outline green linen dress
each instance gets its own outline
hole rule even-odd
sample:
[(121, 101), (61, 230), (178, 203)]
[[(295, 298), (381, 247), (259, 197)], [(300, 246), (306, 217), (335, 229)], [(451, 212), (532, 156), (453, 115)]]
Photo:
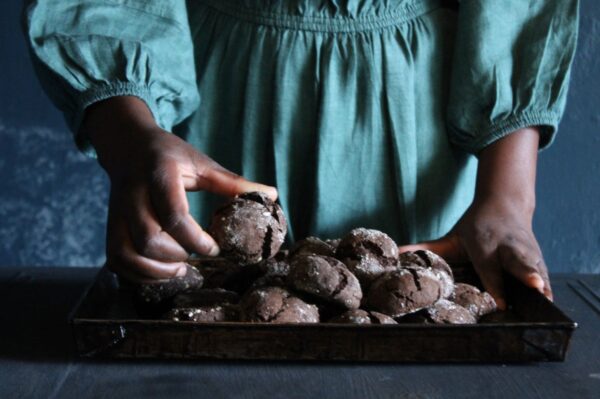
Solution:
[[(381, 229), (402, 244), (436, 238), (448, 232), (472, 201), (477, 163), (474, 153), (520, 127), (541, 126), (541, 148), (551, 144), (565, 105), (570, 69), (576, 45), (578, 10), (577, 0), (467, 0), (457, 3), (438, 0), (187, 0), (39, 0), (29, 4), (25, 13), (27, 33), (38, 75), (50, 97), (64, 113), (71, 129), (77, 133), (86, 106), (111, 96), (132, 95), (144, 100), (161, 126), (181, 136), (222, 165), (248, 179), (276, 186), (289, 223), (289, 240), (311, 235), (334, 238), (357, 226)], [(189, 195), (193, 215), (205, 224), (219, 199), (203, 192)], [(75, 136), (82, 151), (94, 154), (84, 137)]]

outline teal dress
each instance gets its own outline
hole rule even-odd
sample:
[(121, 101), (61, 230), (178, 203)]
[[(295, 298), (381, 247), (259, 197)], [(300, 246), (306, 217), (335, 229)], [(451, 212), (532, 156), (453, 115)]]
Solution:
[[(577, 0), (470, 0), (457, 3), (438, 0), (293, 0), (282, 1), (234, 0), (38, 0), (26, 9), (26, 28), (38, 74), (49, 96), (64, 113), (73, 132), (77, 132), (86, 106), (112, 96), (131, 95), (144, 99), (160, 126), (181, 136), (227, 168), (252, 180), (276, 186), (290, 226), (290, 241), (309, 235), (334, 238), (357, 226), (381, 229), (402, 244), (436, 238), (448, 232), (473, 200), (477, 161), (475, 155), (484, 147), (521, 127), (540, 126), (542, 149), (552, 142), (565, 105), (570, 69), (576, 45), (578, 10)], [(192, 214), (205, 224), (219, 199), (208, 193), (189, 194)], [(87, 140), (76, 135), (81, 150), (94, 154)]]

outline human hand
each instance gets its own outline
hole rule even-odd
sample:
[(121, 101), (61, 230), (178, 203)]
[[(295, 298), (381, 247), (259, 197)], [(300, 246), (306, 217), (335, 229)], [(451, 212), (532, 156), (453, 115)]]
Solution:
[(178, 137), (165, 131), (158, 127), (145, 103), (134, 97), (115, 97), (96, 104), (88, 109), (82, 128), (84, 133), (88, 135), (98, 155), (99, 162), (109, 176), (111, 185), (107, 231), (107, 268), (134, 283), (185, 275), (186, 261), (190, 253), (215, 256), (219, 251), (217, 244), (198, 224), (189, 213), (186, 191), (204, 190), (227, 196), (233, 196), (250, 191), (261, 191), (267, 193), (274, 201), (277, 197), (276, 188), (251, 182), (227, 170)]
[(552, 300), (552, 293), (547, 269), (541, 250), (532, 230), (532, 214), (505, 200), (505, 199), (492, 199), (475, 201), (451, 231), (445, 236), (437, 240), (399, 247), (400, 252), (426, 249), (435, 252), (451, 263), (459, 263), (471, 261), (484, 287), (495, 299), (500, 309), (506, 309), (506, 304), (503, 280), (503, 271), (510, 273), (526, 285), (536, 289)]
[(528, 286), (536, 289), (552, 300), (552, 292), (545, 263), (538, 243), (532, 229), (532, 221), (535, 207), (535, 184), (539, 131), (537, 127), (528, 127), (517, 130), (486, 147), (478, 154), (479, 158), (475, 197), (473, 203), (454, 227), (446, 236), (434, 241), (400, 247), (401, 252), (422, 249), (428, 249), (439, 254), (449, 262), (472, 262), (485, 288), (494, 298), (501, 309), (506, 307), (502, 276), (503, 270), (511, 274)]

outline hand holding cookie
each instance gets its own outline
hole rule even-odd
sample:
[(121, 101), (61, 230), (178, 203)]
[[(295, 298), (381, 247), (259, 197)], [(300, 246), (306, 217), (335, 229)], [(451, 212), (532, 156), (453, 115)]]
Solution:
[(96, 150), (100, 163), (110, 178), (111, 188), (107, 234), (107, 266), (113, 271), (131, 281), (139, 282), (186, 275), (186, 260), (191, 253), (214, 255), (219, 254), (219, 248), (211, 236), (204, 231), (189, 213), (186, 191), (204, 190), (231, 197), (249, 191), (263, 191), (273, 200), (278, 196), (275, 188), (251, 182), (227, 170), (183, 140), (157, 126), (149, 109), (142, 101), (134, 97), (116, 97), (95, 104), (87, 110), (82, 130), (89, 137)]

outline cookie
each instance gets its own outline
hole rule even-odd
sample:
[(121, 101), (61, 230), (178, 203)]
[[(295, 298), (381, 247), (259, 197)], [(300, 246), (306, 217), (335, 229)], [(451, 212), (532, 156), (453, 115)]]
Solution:
[(287, 281), (290, 287), (300, 292), (310, 294), (321, 299), (338, 305), (348, 309), (357, 309), (360, 305), (362, 297), (362, 291), (358, 280), (348, 269), (343, 263), (336, 259), (328, 256), (308, 255), (299, 255), (292, 258), (290, 265), (290, 271), (287, 277)]
[(441, 299), (432, 306), (412, 314), (407, 315), (401, 318), (400, 323), (415, 323), (438, 324), (473, 324), (477, 323), (477, 320), (471, 312), (465, 308), (457, 304), (445, 299)]
[(205, 306), (199, 307), (175, 308), (170, 310), (164, 317), (166, 319), (176, 321), (183, 321), (204, 322), (208, 323), (213, 322), (238, 321), (238, 312), (236, 307), (230, 304), (224, 304), (222, 305)]
[(290, 257), (298, 255), (317, 255), (335, 257), (336, 246), (333, 245), (316, 237), (309, 237), (298, 241), (294, 244), (290, 250)]
[(467, 284), (461, 283), (457, 283), (450, 299), (455, 303), (469, 310), (477, 319), (485, 315), (495, 312), (497, 308), (496, 302), (490, 294), (486, 292), (481, 292), (477, 287)]
[(241, 297), (235, 292), (218, 288), (208, 289), (202, 288), (200, 289), (189, 290), (175, 296), (172, 301), (172, 305), (176, 308), (193, 308), (217, 305), (226, 303), (231, 304), (237, 304)]
[(389, 236), (382, 232), (375, 230), (362, 228), (358, 228), (351, 231), (345, 236), (341, 240), (336, 250), (336, 257), (344, 263), (348, 268), (359, 280), (364, 287), (368, 287), (370, 283), (391, 267), (397, 266), (398, 250), (397, 245)]
[(442, 283), (442, 298), (448, 298), (454, 290), (454, 276), (451, 268), (443, 258), (431, 251), (425, 250), (418, 250), (413, 252), (406, 252), (399, 254), (398, 259), (401, 267), (418, 266), (431, 269), (438, 277)]
[(157, 280), (154, 282), (145, 284), (141, 284), (137, 287), (135, 295), (138, 301), (149, 304), (156, 304), (172, 298), (176, 295), (188, 290), (201, 288), (203, 286), (204, 278), (197, 269), (191, 266), (187, 266), (187, 270), (186, 275), (169, 279)]
[(355, 324), (398, 324), (393, 318), (378, 312), (371, 311), (371, 312), (360, 309), (355, 309), (353, 310), (349, 310), (329, 320), (330, 323)]
[(418, 267), (408, 267), (386, 272), (374, 281), (369, 290), (367, 298), (367, 305), (369, 309), (377, 311), (392, 317), (398, 317), (431, 306), (441, 298), (441, 294), (442, 284), (438, 277), (429, 269)]
[(242, 294), (249, 288), (254, 280), (264, 274), (264, 273), (258, 265), (251, 265), (243, 266), (221, 257), (204, 259), (198, 263), (198, 268), (204, 277), (204, 288), (220, 288), (236, 292)]
[(309, 304), (294, 296), (288, 291), (280, 287), (264, 287), (252, 291), (245, 295), (240, 304), (242, 320), (250, 322), (283, 323), (315, 323), (319, 322), (319, 314), (316, 306)]
[(283, 243), (287, 230), (287, 222), (280, 206), (268, 198), (266, 194), (259, 192), (251, 192), (242, 194), (221, 207), (214, 214), (208, 231), (220, 247), (222, 256), (241, 265), (254, 264), (274, 256), (278, 251)]

